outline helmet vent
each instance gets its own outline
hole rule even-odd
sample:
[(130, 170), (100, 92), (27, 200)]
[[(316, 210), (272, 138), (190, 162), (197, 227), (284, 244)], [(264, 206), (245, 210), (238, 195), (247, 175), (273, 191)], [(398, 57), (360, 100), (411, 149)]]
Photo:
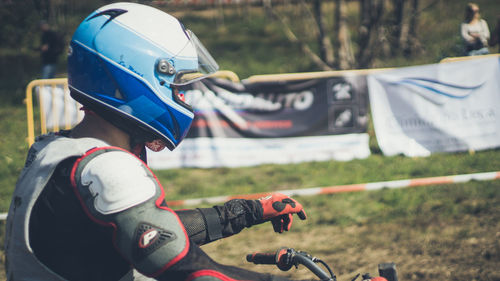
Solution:
[(107, 15), (109, 16), (109, 19), (101, 26), (103, 27), (112, 20), (117, 17), (127, 12), (127, 10), (121, 9), (110, 9), (98, 13), (87, 19), (87, 21), (100, 16)]

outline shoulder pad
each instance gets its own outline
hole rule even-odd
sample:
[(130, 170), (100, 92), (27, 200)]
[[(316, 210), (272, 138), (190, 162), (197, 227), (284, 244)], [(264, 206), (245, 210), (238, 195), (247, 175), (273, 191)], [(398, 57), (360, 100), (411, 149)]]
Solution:
[(156, 181), (148, 170), (145, 164), (132, 154), (121, 150), (113, 150), (99, 154), (86, 163), (81, 173), (81, 185), (87, 187), (94, 198), (94, 206), (97, 211), (105, 215), (119, 212), (140, 204), (155, 196), (156, 186)]

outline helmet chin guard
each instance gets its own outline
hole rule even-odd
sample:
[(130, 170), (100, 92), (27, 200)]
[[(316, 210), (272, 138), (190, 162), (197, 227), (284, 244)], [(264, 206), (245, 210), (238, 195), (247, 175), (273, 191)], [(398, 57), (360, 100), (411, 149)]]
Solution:
[(194, 116), (192, 109), (179, 98), (174, 88), (177, 85), (185, 85), (204, 78), (218, 70), (218, 65), (194, 34), (185, 28), (177, 19), (158, 9), (144, 5), (132, 3), (116, 3), (98, 9), (85, 19), (76, 30), (71, 41), (68, 56), (68, 84), (75, 99), (135, 138), (143, 136), (145, 143), (160, 138), (170, 150), (174, 149), (187, 134)]

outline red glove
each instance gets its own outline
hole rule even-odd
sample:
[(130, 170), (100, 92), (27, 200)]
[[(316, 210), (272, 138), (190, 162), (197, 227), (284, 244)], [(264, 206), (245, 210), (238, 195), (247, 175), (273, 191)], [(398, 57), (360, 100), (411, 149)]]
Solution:
[(278, 193), (276, 193), (257, 200), (261, 203), (263, 211), (263, 219), (268, 219), (272, 222), (273, 226), (275, 232), (281, 233), (289, 230), (293, 221), (292, 213), (296, 213), (300, 219), (305, 220), (307, 216), (301, 204), (296, 201), (288, 196)]

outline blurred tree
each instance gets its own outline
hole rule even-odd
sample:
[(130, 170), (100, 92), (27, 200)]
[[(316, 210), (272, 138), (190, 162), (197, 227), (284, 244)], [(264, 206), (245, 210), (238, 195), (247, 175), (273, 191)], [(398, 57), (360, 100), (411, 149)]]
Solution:
[(47, 21), (61, 32), (65, 34), (70, 34), (76, 27), (79, 22), (92, 11), (100, 6), (113, 1), (105, 0), (89, 0), (85, 1), (71, 0), (2, 0), (0, 4), (0, 48), (5, 49), (11, 49), (18, 51), (24, 48), (30, 48), (37, 45), (39, 34), (39, 24), (41, 20)]
[(53, 10), (53, 5), (51, 0), (33, 0), (32, 2), (34, 3), (35, 7), (39, 14), (41, 18), (50, 22), (53, 22), (53, 19), (51, 19), (51, 15), (52, 17), (54, 13)]
[[(66, 36), (66, 43), (69, 36), (85, 16), (100, 6), (111, 1), (99, 0), (88, 0), (84, 1), (74, 0), (1, 0), (0, 5), (0, 96), (1, 97), (18, 104), (24, 97), (24, 88), (28, 82), (39, 76), (41, 63), (37, 48), (40, 46), (41, 33), (39, 28), (41, 20), (45, 20), (60, 33)], [(64, 60), (60, 60), (60, 69), (64, 72)]]
[(313, 10), (316, 21), (318, 32), (317, 38), (318, 42), (320, 57), (328, 66), (333, 66), (334, 61), (332, 45), (329, 36), (325, 32), (325, 30), (322, 9), (322, 0), (313, 0)]
[(390, 39), (391, 55), (398, 55), (401, 45), (401, 41), (404, 40), (405, 34), (403, 33), (404, 27), (404, 18), (405, 4), (405, 0), (392, 0), (393, 10), (393, 19), (391, 29)]
[(383, 35), (381, 27), (385, 4), (384, 0), (360, 0), (360, 21), (358, 45), (358, 52), (356, 56), (357, 63), (357, 67), (362, 68), (371, 68), (376, 52), (380, 49), (378, 42), (382, 42), (379, 37)]
[[(295, 5), (313, 11), (309, 13), (315, 20), (310, 28), (311, 22), (308, 18), (308, 14), (304, 13), (300, 16), (279, 9), (279, 5), (271, 6), (266, 4), (266, 10), (281, 22), (284, 32), (291, 42), (298, 44), (304, 52), (319, 69), (325, 70), (332, 69), (371, 68), (376, 58), (385, 58), (402, 54), (406, 56), (412, 56), (421, 52), (422, 47), (418, 38), (419, 12), (419, 0), (360, 0), (356, 1), (338, 0), (330, 1), (314, 0), (309, 2), (303, 1), (285, 1), (286, 5)], [(359, 22), (348, 22), (347, 6), (353, 7), (358, 4)], [(333, 17), (332, 30), (325, 27), (323, 13), (331, 13)], [(349, 30), (358, 30), (354, 41), (352, 40)], [(333, 12), (323, 10), (327, 2), (329, 7), (333, 7)], [(316, 34), (315, 44), (310, 41), (311, 34)], [(309, 46), (317, 46), (317, 51), (313, 48)], [(430, 5), (440, 1), (434, 0)], [(334, 39), (332, 44), (330, 37)], [(353, 50), (357, 50), (355, 56)]]
[(37, 25), (40, 20), (40, 18), (37, 13), (33, 1), (25, 0), (19, 0), (15, 1), (2, 1), (0, 5), (0, 45), (2, 49), (11, 48), (19, 50), (21, 46), (30, 45), (36, 32)]
[(335, 0), (334, 27), (334, 35), (336, 35), (335, 46), (335, 54), (336, 68), (344, 70), (352, 68), (354, 65), (354, 57), (352, 48), (351, 39), (349, 32), (347, 21), (346, 5), (345, 0)]
[(269, 14), (271, 18), (275, 18), (279, 20), (282, 26), (284, 32), (289, 41), (300, 46), (305, 55), (307, 55), (315, 65), (319, 68), (324, 71), (332, 70), (332, 67), (329, 65), (309, 47), (309, 45), (306, 41), (299, 38), (297, 36), (293, 31), (289, 22), (288, 16), (280, 14), (275, 8), (269, 5), (264, 5), (265, 11)]
[(411, 10), (411, 14), (408, 33), (407, 42), (403, 52), (406, 57), (422, 52), (422, 47), (417, 34), (417, 29), (419, 22), (419, 13), (420, 15), (419, 6), (419, 0), (412, 0)]

